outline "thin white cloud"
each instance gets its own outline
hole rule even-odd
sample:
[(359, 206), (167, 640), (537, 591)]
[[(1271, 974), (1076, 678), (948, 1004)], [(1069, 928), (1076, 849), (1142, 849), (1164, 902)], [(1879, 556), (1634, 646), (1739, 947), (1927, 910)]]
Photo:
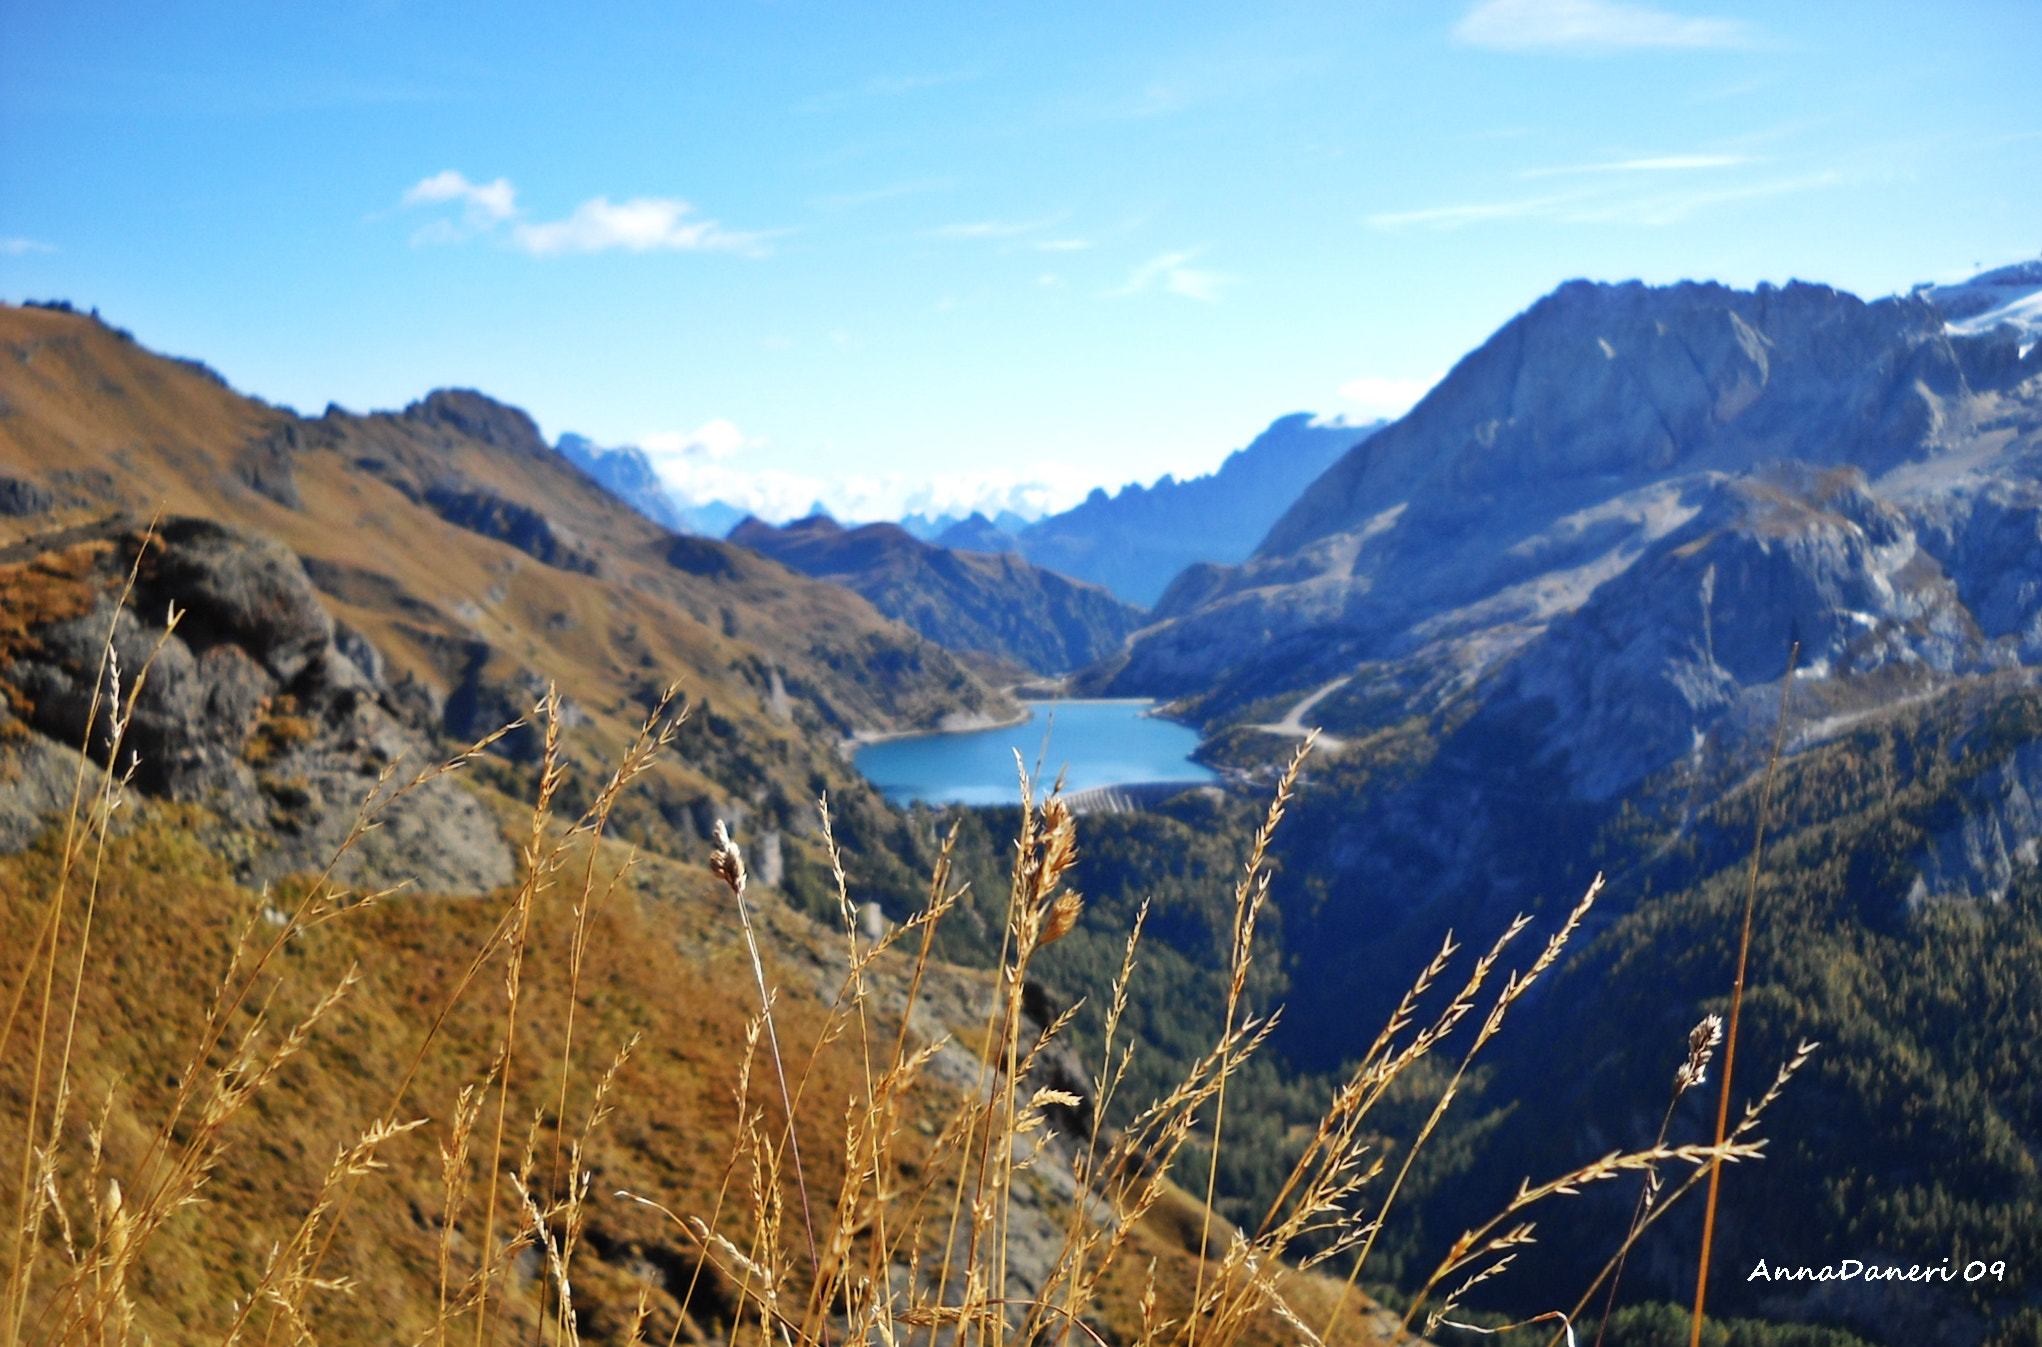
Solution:
[(1691, 17), (1621, 0), (1481, 0), (1457, 23), (1452, 36), (1462, 44), (1495, 50), (1597, 52), (1644, 49), (1699, 49), (1750, 46), (1750, 28), (1736, 20), (1712, 17)]
[(663, 482), (678, 501), (692, 506), (720, 500), (775, 523), (805, 516), (818, 501), (836, 518), (849, 521), (895, 520), (910, 514), (966, 516), (977, 510), (991, 517), (1006, 509), (1031, 519), (1076, 505), (1096, 483), (1090, 473), (1055, 462), (1031, 462), (1026, 474), (996, 469), (929, 476), (905, 473), (864, 474), (854, 473), (815, 474), (772, 468), (747, 469), (701, 458), (653, 458)]
[(764, 440), (746, 436), (735, 424), (726, 419), (716, 418), (706, 422), (691, 432), (659, 431), (648, 433), (640, 438), (639, 445), (656, 466), (679, 460), (724, 460), (743, 450), (763, 446)]
[(1746, 165), (1754, 161), (1749, 156), (1730, 154), (1692, 154), (1635, 158), (1623, 160), (1523, 170), (1515, 175), (1521, 179), (1596, 174), (1658, 173), (1704, 170)]
[(1838, 186), (1846, 180), (1843, 173), (1830, 170), (1801, 176), (1766, 180), (1713, 189), (1684, 189), (1640, 194), (1608, 188), (1505, 201), (1377, 214), (1364, 218), (1367, 225), (1388, 232), (1414, 228), (1442, 230), (1515, 219), (1532, 219), (1568, 224), (1604, 224), (1660, 226), (1678, 223), (1712, 207)]
[(815, 113), (828, 112), (863, 103), (891, 98), (924, 90), (972, 80), (979, 76), (975, 69), (931, 74), (900, 76), (875, 76), (855, 88), (818, 95), (794, 104), (791, 110), (797, 113)]
[(1032, 245), (1037, 251), (1052, 252), (1072, 252), (1090, 249), (1093, 245), (1089, 240), (1075, 238), (1066, 238), (1040, 241)]
[(945, 225), (927, 232), (931, 238), (964, 240), (1014, 237), (1040, 231), (1056, 221), (1052, 220), (1017, 222), (988, 220)]
[(1673, 191), (1579, 207), (1560, 218), (1567, 222), (1594, 224), (1607, 223), (1657, 226), (1679, 223), (1711, 207), (1837, 186), (1845, 180), (1842, 174), (1828, 171), (1800, 177), (1767, 181), (1714, 190)]
[(1236, 279), (1222, 273), (1189, 267), (1185, 265), (1198, 255), (1199, 248), (1162, 254), (1138, 266), (1124, 284), (1106, 293), (1109, 298), (1126, 297), (1157, 290), (1204, 302), (1215, 302), (1222, 290)]
[(1581, 199), (1587, 193), (1569, 193), (1510, 201), (1438, 207), (1398, 212), (1379, 213), (1366, 217), (1366, 223), (1375, 228), (1388, 231), (1416, 227), (1444, 230), (1497, 220), (1551, 215), (1560, 206)]
[[(514, 186), (507, 177), (481, 184), (450, 168), (421, 180), (403, 193), (397, 207), (403, 210), (459, 205), (459, 214), (432, 220), (413, 233), (413, 245), (456, 243), (492, 233), (518, 250), (539, 256), (612, 251), (728, 251), (754, 256), (764, 255), (767, 235), (726, 230), (715, 220), (697, 218), (688, 202), (677, 198), (643, 197), (614, 202), (604, 195), (582, 202), (567, 219), (538, 223), (522, 218)], [(495, 232), (508, 225), (507, 235)]]
[(956, 186), (956, 179), (936, 178), (898, 184), (861, 191), (826, 195), (813, 199), (811, 204), (818, 209), (829, 211), (849, 211), (880, 202), (909, 196), (950, 190)]
[(1400, 416), (1418, 402), (1444, 376), (1436, 374), (1423, 379), (1362, 376), (1342, 385), (1339, 391), (1342, 396), (1371, 412), (1385, 416)]
[(513, 228), (510, 239), (514, 247), (539, 256), (624, 250), (634, 252), (663, 251), (731, 251), (756, 255), (764, 251), (762, 236), (724, 230), (716, 221), (692, 218), (694, 208), (678, 198), (637, 198), (615, 203), (601, 196), (581, 203), (567, 219), (543, 223), (520, 223)]
[(479, 228), (500, 222), (516, 214), (515, 190), (508, 179), (501, 177), (487, 184), (474, 183), (456, 170), (449, 169), (423, 179), (405, 192), (399, 203), (402, 207), (461, 202), (465, 213)]
[(54, 245), (23, 237), (0, 238), (0, 255), (15, 256), (56, 251)]

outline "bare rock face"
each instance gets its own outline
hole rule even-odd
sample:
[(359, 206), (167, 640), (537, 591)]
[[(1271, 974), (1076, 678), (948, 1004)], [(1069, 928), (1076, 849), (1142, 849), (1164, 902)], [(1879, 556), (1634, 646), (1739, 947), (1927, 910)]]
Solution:
[(1725, 713), (1783, 676), (1790, 646), (1799, 643), (1798, 673), (1806, 680), (1847, 680), (1895, 666), (1932, 674), (1983, 671), (1999, 663), (1935, 558), (1922, 549), (1902, 512), (1871, 495), (1859, 471), (1780, 464), (1714, 485), (1698, 512), (1530, 644), (1504, 675), (1490, 704), (1505, 713), (1535, 703), (1547, 725), (1547, 750), (1565, 761), (1565, 776), (1585, 798), (1600, 800), (1699, 747)]
[[(1869, 304), (1825, 287), (1613, 286), (1573, 282), (1539, 302), (1466, 358), (1408, 417), (1365, 440), (1315, 482), (1241, 567), (1197, 567), (1180, 576), (1119, 664), (1093, 671), (1088, 689), (1181, 698), (1204, 721), (1346, 678), (1351, 686), (1322, 705), (1328, 727), (1362, 731), (1470, 695), (1559, 725), (1536, 736), (1568, 762), (1572, 787), (1595, 799), (1676, 760), (1752, 689), (1776, 680), (1797, 637), (1809, 675), (1836, 678), (1901, 664), (1939, 672), (2006, 667), (2042, 656), (2042, 496), (2033, 443), (2042, 430), (2042, 350), (2023, 347), (2010, 327), (1967, 336), (1924, 293)], [(1591, 767), (1576, 745), (1616, 738)]]
[[(365, 804), (382, 805), (381, 826), (356, 844), (338, 869), (344, 882), (375, 888), (408, 882), (427, 892), (476, 893), (510, 882), (511, 853), (479, 803), (448, 778), (391, 798), (435, 757), (429, 743), (402, 723), (392, 691), (374, 674), (381, 660), (358, 634), (348, 633), (352, 654), (337, 645), (335, 629), (294, 554), (266, 539), (204, 519), (171, 519), (151, 531), (120, 520), (34, 540), (0, 552), (0, 672), (16, 733), (14, 780), (0, 782), (0, 843), (19, 848), (38, 831), (28, 823), (69, 802), (69, 783), (54, 766), (75, 745), (132, 773), (144, 793), (205, 806), (257, 840), (243, 877), (254, 881), (325, 868)], [(112, 705), (129, 697), (140, 678), (132, 718), (119, 745), (110, 744)], [(136, 587), (126, 606), (118, 598), (132, 567)]]

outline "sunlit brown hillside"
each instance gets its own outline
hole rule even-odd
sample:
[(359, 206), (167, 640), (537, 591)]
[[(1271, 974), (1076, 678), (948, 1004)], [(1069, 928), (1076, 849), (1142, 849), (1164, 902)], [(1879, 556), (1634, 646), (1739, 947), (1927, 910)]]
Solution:
[[(1000, 1089), (1001, 1072), (1092, 1111), (1090, 1068), (1056, 1045), (1039, 1069), (1014, 1054), (1047, 1030), (1010, 978), (889, 951), (847, 985), (848, 952), (886, 928), (857, 881), (819, 923), (775, 872), (830, 873), (814, 799), (828, 793), (841, 826), (887, 815), (837, 751), (843, 738), (1000, 715), (1009, 706), (941, 651), (844, 592), (727, 545), (665, 534), (604, 495), (545, 447), (524, 415), (471, 393), (437, 393), (401, 414), (305, 420), (234, 394), (202, 368), (152, 355), (96, 321), (56, 310), (0, 313), (0, 1079), (0, 1342), (708, 1342), (772, 1332), (776, 1312), (744, 1267), (788, 1265), (803, 1191), (826, 1220), (845, 1175), (847, 1114), (885, 1118), (874, 1192), (910, 1217), (884, 1267), (957, 1302), (916, 1260), (948, 1247), (978, 1269), (986, 1242), (945, 1243), (943, 1212), (980, 1208), (946, 1173), (1014, 1173), (997, 1231), (1005, 1289), (1025, 1299), (1051, 1274), (1072, 1205), (1071, 1143), (1029, 1159), (1047, 1106)], [(1121, 1151), (1127, 1178), (1161, 1200), (1129, 1209), (1120, 1257), (1076, 1298), (1085, 1339), (1104, 1345), (1181, 1337), (1196, 1289), (1242, 1288), (1225, 1343), (1271, 1347), (1291, 1334), (1255, 1296), (1270, 1269), (1198, 1270), (1206, 1209), (1165, 1177), (1156, 1142)], [(1330, 1280), (1285, 1271), (1287, 1303), (1359, 1344), (1394, 1335), (1379, 1311)], [(730, 819), (751, 852), (761, 963), (747, 950), (732, 889), (704, 869), (716, 821)], [(759, 1027), (762, 983), (771, 987), (806, 1185), (783, 1163)], [(412, 793), (390, 793), (414, 771), (519, 717), (526, 726)], [(998, 932), (1008, 895), (949, 892), (961, 920)], [(890, 1047), (919, 1073), (874, 1105), (873, 1061)], [(863, 1202), (851, 1200), (842, 1238), (883, 1248)], [(737, 1243), (710, 1248), (675, 1216), (701, 1216)], [(350, 830), (351, 800), (374, 800), (375, 829)], [(620, 756), (633, 765), (621, 798), (604, 787)], [(658, 740), (665, 688), (685, 714)], [(1181, 1096), (1179, 1142), (1204, 1095)], [(323, 876), (327, 845), (352, 858)]]
[(159, 357), (91, 317), (47, 309), (0, 307), (0, 474), (7, 478), (0, 544), (125, 512), (139, 525), (155, 514), (214, 518), (278, 540), (298, 554), (336, 620), (365, 637), (422, 727), (466, 740), (522, 714), (553, 679), (569, 702), (569, 753), (583, 757), (620, 745), (667, 682), (680, 682), (698, 751), (647, 786), (665, 824), (698, 837), (717, 812), (804, 832), (811, 802), (824, 787), (855, 802), (870, 798), (834, 748), (844, 738), (1004, 716), (1013, 708), (948, 656), (852, 594), (719, 542), (673, 536), (631, 511), (546, 447), (525, 414), (473, 393), (439, 392), (400, 413), (304, 419), (236, 393), (200, 364)]

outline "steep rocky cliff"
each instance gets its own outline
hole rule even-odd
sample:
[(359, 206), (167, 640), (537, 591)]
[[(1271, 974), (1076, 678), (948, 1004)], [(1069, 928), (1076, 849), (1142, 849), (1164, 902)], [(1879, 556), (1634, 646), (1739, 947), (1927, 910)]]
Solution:
[[(1571, 283), (1531, 308), (1462, 362), (1409, 416), (1352, 450), (1304, 493), (1242, 566), (1194, 568), (1176, 581), (1122, 665), (1094, 675), (1113, 690), (1181, 697), (1209, 724), (1348, 678), (1315, 711), (1347, 729), (1438, 709), (1454, 696), (1545, 697), (1584, 744), (1607, 742), (1596, 715), (1636, 716), (1651, 733), (1574, 772), (1578, 787), (1599, 796), (1682, 754), (1740, 690), (1776, 680), (1791, 639), (1804, 640), (1804, 674), (1841, 677), (1899, 660), (1950, 672), (2023, 661), (2016, 628), (2033, 618), (2032, 585), (2002, 564), (2030, 544), (2030, 456), (2042, 424), (2042, 359), (2009, 329), (1961, 336), (1924, 295), (1868, 303), (1821, 286), (1746, 291), (1692, 284), (1660, 289)], [(1663, 721), (1664, 690), (1688, 711)]]

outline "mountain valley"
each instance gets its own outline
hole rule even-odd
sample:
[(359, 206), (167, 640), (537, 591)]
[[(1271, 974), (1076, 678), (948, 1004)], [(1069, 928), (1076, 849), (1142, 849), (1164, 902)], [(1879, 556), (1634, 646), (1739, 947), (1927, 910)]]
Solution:
[[(645, 459), (567, 439), (549, 448), (525, 414), (477, 393), (441, 389), (397, 413), (291, 416), (76, 313), (0, 309), (0, 670), (8, 705), (0, 845), (33, 868), (95, 726), (87, 645), (131, 572), (137, 601), (115, 641), (126, 669), (163, 650), (136, 707), (137, 788), (211, 854), (205, 886), (294, 883), (392, 761), (430, 759), (529, 714), (553, 682), (576, 804), (675, 680), (692, 710), (612, 835), (651, 854), (703, 928), (714, 820), (741, 831), (793, 959), (840, 907), (813, 801), (826, 793), (854, 896), (879, 930), (911, 918), (938, 852), (982, 897), (935, 950), (963, 976), (999, 958), (997, 908), (1021, 811), (890, 808), (843, 756), (859, 738), (997, 724), (1018, 709), (1001, 685), (1061, 673), (1075, 694), (1152, 697), (1196, 727), (1226, 786), (1079, 820), (1085, 915), (1039, 970), (1086, 1055), (1103, 1048), (1099, 993), (1146, 898), (1155, 922), (1129, 1019), (1147, 1058), (1130, 1079), (1160, 1093), (1224, 1026), (1232, 891), (1262, 799), (1308, 727), (1323, 730), (1274, 845), (1265, 957), (1243, 984), (1248, 1011), (1284, 1013), (1226, 1117), (1248, 1142), (1216, 1170), (1215, 1208), (1244, 1225), (1279, 1186), (1327, 1096), (1449, 933), (1479, 949), (1521, 912), (1542, 941), (1600, 872), (1609, 886), (1568, 961), (1515, 1012), (1508, 1042), (1449, 1089), (1449, 1071), (1415, 1078), (1391, 1104), (1402, 1121), (1457, 1093), (1369, 1279), (1393, 1303), (1431, 1250), (1507, 1201), (1515, 1185), (1651, 1139), (1689, 1027), (1726, 1006), (1746, 883), (1758, 897), (1735, 1098), (1751, 1098), (1804, 1039), (1822, 1044), (1768, 1122), (1768, 1158), (1726, 1172), (1719, 1262), (2002, 1258), (2008, 1279), (1881, 1299), (1716, 1280), (1710, 1307), (1796, 1325), (1750, 1342), (2026, 1344), (2042, 1322), (2042, 1105), (2027, 1064), (2042, 1047), (2042, 371), (2028, 316), (2042, 273), (2014, 268), (1870, 303), (1830, 288), (1567, 283), (1504, 326), (1392, 425), (1344, 428), (1287, 416), (1211, 477), (1106, 496), (1012, 533), (969, 520), (929, 543), (895, 524), (741, 523), (725, 542), (687, 532)], [(497, 893), (522, 871), (503, 820), (539, 791), (542, 738), (526, 726), (395, 811), (344, 878), (451, 895)], [(1585, 1285), (1622, 1233), (1636, 1186), (1595, 1187), (1473, 1301), (1498, 1316), (1550, 1310), (1550, 1287)], [(1681, 1209), (1638, 1246), (1621, 1299), (1681, 1303), (1691, 1294), (1697, 1213)], [(1672, 1114), (1679, 1141), (1706, 1140), (1715, 1076)], [(628, 940), (658, 926), (633, 907)]]

